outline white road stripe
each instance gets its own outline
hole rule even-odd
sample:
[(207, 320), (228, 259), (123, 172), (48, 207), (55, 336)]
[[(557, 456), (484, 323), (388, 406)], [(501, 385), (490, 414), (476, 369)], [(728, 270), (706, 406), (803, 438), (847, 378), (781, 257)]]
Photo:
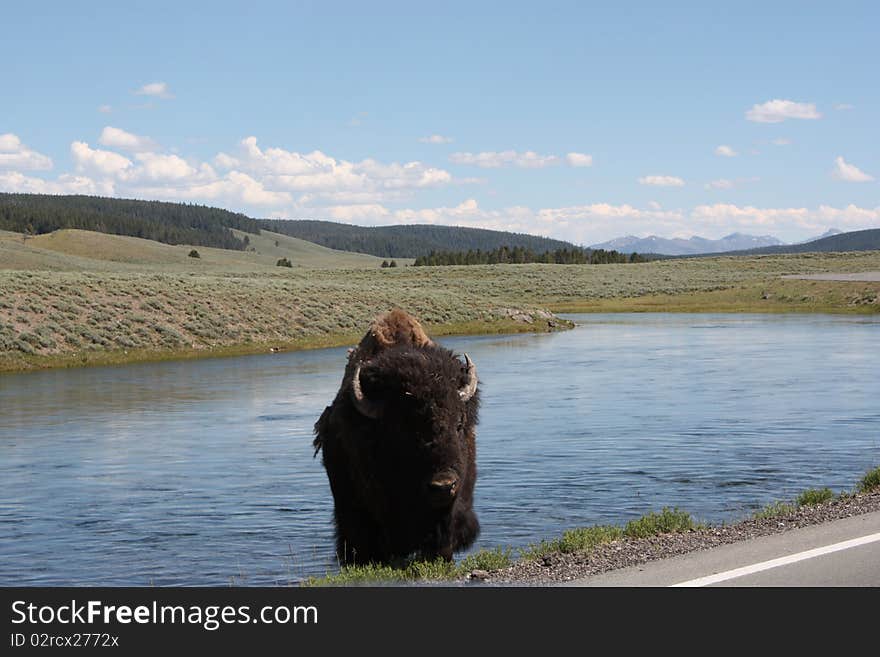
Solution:
[(839, 551), (875, 542), (880, 540), (880, 532), (869, 535), (809, 550), (724, 572), (671, 585), (675, 587), (701, 587), (759, 572), (809, 559)]

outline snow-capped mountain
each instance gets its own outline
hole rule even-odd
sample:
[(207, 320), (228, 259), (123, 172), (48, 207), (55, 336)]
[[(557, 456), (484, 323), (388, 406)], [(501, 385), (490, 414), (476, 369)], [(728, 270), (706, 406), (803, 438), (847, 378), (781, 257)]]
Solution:
[(782, 241), (772, 236), (757, 236), (738, 233), (733, 233), (717, 240), (694, 236), (688, 239), (680, 238), (667, 239), (656, 236), (641, 238), (633, 236), (620, 237), (603, 243), (593, 245), (589, 248), (597, 249), (614, 250), (622, 252), (654, 253), (668, 255), (681, 255), (711, 253), (749, 249), (769, 246), (784, 245)]
[(808, 239), (799, 242), (795, 242), (796, 244), (800, 244), (812, 242), (821, 239), (835, 235), (845, 232), (836, 228), (831, 228), (821, 235), (812, 237)]

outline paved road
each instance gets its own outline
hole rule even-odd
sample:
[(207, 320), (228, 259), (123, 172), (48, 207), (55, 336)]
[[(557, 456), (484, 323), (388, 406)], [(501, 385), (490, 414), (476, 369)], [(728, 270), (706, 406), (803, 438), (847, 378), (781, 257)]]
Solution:
[(769, 586), (778, 587), (791, 586), (880, 587), (880, 512), (875, 512), (702, 551), (614, 571), (567, 583), (568, 586)]
[(853, 281), (876, 282), (880, 282), (880, 272), (876, 271), (872, 272), (850, 273), (840, 273), (836, 274), (832, 273), (788, 275), (782, 277), (784, 278), (810, 280), (837, 281)]

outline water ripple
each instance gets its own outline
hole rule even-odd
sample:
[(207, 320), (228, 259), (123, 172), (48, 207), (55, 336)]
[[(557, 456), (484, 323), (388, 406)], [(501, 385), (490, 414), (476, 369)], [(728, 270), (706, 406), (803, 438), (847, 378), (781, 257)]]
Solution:
[[(811, 487), (850, 489), (866, 469), (880, 464), (880, 386), (873, 357), (880, 319), (823, 316), (799, 317), (700, 315), (577, 315), (578, 328), (565, 334), (447, 338), (444, 345), (468, 353), (479, 364), (484, 402), (478, 434), (479, 478), (474, 502), (484, 531), (476, 547), (522, 546), (579, 525), (624, 521), (667, 505), (687, 509), (702, 521), (730, 520)], [(0, 585), (284, 585), (334, 567), (332, 499), (320, 458), (313, 458), (312, 425), (336, 392), (345, 361), (342, 349), (254, 357), (4, 375), (0, 382)]]

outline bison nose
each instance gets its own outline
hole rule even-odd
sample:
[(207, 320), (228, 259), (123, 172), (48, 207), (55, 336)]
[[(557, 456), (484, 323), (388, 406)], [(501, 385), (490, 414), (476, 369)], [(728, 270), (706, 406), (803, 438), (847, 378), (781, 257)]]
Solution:
[(452, 500), (456, 495), (458, 484), (458, 477), (450, 473), (442, 473), (435, 475), (429, 483), (429, 491), (432, 497), (437, 503), (448, 502)]

